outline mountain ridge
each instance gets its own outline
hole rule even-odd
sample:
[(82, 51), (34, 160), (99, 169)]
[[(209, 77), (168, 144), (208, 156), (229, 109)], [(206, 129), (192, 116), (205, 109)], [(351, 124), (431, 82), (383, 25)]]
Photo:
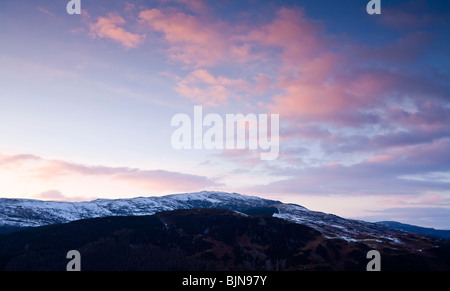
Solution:
[(380, 221), (375, 223), (377, 224), (385, 226), (386, 226), (390, 228), (404, 231), (409, 232), (417, 233), (433, 237), (445, 239), (449, 239), (450, 237), (450, 230), (444, 230), (432, 228), (424, 227), (422, 227), (414, 225), (402, 223), (395, 221)]
[[(143, 236), (161, 235), (160, 239), (147, 241), (138, 252), (144, 256), (146, 250), (154, 254), (160, 252), (175, 260), (181, 260), (178, 250), (191, 256), (183, 264), (195, 266), (200, 262), (203, 267), (212, 263), (215, 269), (254, 269), (256, 261), (244, 264), (239, 258), (246, 258), (247, 263), (254, 256), (262, 258), (257, 264), (258, 268), (290, 266), (297, 271), (303, 261), (306, 269), (331, 268), (330, 261), (335, 263), (331, 269), (354, 269), (356, 259), (365, 260), (365, 252), (372, 249), (379, 250), (392, 269), (402, 269), (404, 265), (417, 263), (417, 269), (441, 268), (450, 269), (450, 247), (448, 241), (388, 227), (380, 224), (344, 218), (331, 214), (311, 210), (296, 204), (288, 204), (273, 200), (233, 193), (209, 191), (154, 197), (140, 197), (125, 199), (97, 199), (90, 202), (58, 202), (23, 199), (0, 199), (0, 225), (14, 231), (8, 234), (0, 234), (3, 244), (15, 251), (10, 254), (4, 249), (3, 254), (4, 260), (21, 266), (26, 263), (20, 257), (24, 250), (28, 260), (51, 262), (53, 254), (53, 247), (79, 241), (76, 235), (89, 236), (79, 247), (94, 254), (105, 252), (110, 256), (114, 254), (113, 250), (120, 247), (114, 241), (121, 240), (120, 248), (126, 259), (130, 259), (130, 268), (144, 266), (127, 257), (136, 245), (127, 233), (141, 233), (141, 227), (147, 218), (153, 221), (154, 233)], [(304, 246), (293, 243), (303, 239), (295, 233), (290, 233), (290, 228), (314, 234)], [(270, 246), (279, 243), (289, 249), (289, 257), (284, 250)], [(35, 252), (29, 252), (31, 244), (37, 244)], [(443, 255), (444, 260), (439, 259), (439, 267), (432, 262)], [(115, 220), (119, 229), (109, 229)], [(298, 262), (287, 260), (291, 256), (299, 258)], [(284, 254), (285, 262), (276, 258), (280, 254)], [(231, 257), (239, 260), (234, 263), (226, 261)], [(110, 231), (99, 237), (105, 229)], [(73, 235), (69, 230), (76, 226)], [(223, 257), (225, 248), (229, 255)], [(22, 227), (29, 227), (22, 231), (17, 231)], [(270, 255), (274, 249), (277, 256)], [(91, 226), (95, 226), (92, 231), (88, 231)], [(55, 240), (55, 245), (47, 241)], [(160, 242), (167, 238), (166, 244)], [(155, 266), (145, 265), (151, 269)], [(284, 239), (278, 241), (277, 236)]]
[(164, 211), (169, 211), (179, 209), (207, 208), (226, 209), (243, 213), (252, 209), (271, 207), (270, 213), (274, 216), (285, 220), (309, 226), (332, 238), (339, 238), (350, 241), (363, 241), (367, 243), (377, 244), (381, 242), (395, 245), (401, 243), (397, 235), (406, 234), (401, 230), (391, 228), (385, 225), (358, 220), (343, 218), (336, 215), (310, 210), (300, 205), (262, 198), (257, 196), (250, 196), (241, 194), (216, 191), (202, 191), (191, 193), (173, 194), (162, 196), (158, 196), (112, 199), (98, 199), (90, 201), (78, 202), (47, 201), (28, 199), (20, 199), (0, 198), (0, 232), (10, 232), (25, 227), (32, 227), (62, 223), (83, 219), (110, 216), (131, 216), (152, 215)]
[(76, 202), (52, 201), (48, 201), (29, 199), (20, 199), (0, 198), (0, 225), (16, 227), (30, 227), (56, 223), (62, 223), (80, 219), (106, 216), (125, 215), (151, 215), (158, 212), (177, 209), (202, 208), (210, 208), (229, 209), (237, 211), (244, 210), (249, 208), (274, 204), (281, 204), (280, 201), (271, 200), (253, 196), (248, 196), (236, 193), (232, 193), (213, 191), (203, 191), (192, 193), (174, 194), (162, 196), (139, 197), (131, 198), (109, 199), (98, 199), (90, 201)]

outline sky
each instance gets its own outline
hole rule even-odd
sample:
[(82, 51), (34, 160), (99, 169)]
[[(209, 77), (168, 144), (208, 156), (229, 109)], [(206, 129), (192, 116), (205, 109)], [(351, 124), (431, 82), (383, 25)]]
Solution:
[[(81, 14), (67, 14), (67, 0), (1, 0), (0, 5), (0, 197), (71, 201), (84, 201), (99, 198), (125, 198), (213, 190), (239, 193), (299, 204), (313, 210), (370, 221), (392, 220), (428, 227), (450, 229), (450, 1), (382, 0), (380, 14), (369, 15), (366, 10), (367, 1), (283, 0), (191, 0), (125, 1), (81, 0)], [(194, 121), (194, 106), (201, 106), (204, 115), (211, 114), (224, 118), (228, 114), (279, 114), (279, 153), (275, 160), (260, 159), (261, 149), (175, 149), (170, 140), (177, 127), (170, 124), (176, 114), (188, 114)]]

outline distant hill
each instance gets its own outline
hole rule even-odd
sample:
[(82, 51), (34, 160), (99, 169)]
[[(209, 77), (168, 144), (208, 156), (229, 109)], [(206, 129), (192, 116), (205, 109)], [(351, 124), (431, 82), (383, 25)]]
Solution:
[(438, 238), (449, 239), (450, 237), (450, 230), (439, 230), (432, 228), (419, 227), (419, 226), (412, 225), (401, 223), (394, 221), (379, 221), (381, 222), (376, 222), (377, 224), (385, 226), (394, 229), (400, 230), (417, 233), (429, 236)]

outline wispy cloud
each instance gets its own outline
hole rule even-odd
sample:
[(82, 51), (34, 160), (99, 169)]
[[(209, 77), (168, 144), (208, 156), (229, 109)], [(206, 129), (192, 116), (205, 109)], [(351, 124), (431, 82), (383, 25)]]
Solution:
[(52, 17), (56, 18), (56, 15), (48, 10), (40, 6), (37, 7), (37, 8), (40, 12)]

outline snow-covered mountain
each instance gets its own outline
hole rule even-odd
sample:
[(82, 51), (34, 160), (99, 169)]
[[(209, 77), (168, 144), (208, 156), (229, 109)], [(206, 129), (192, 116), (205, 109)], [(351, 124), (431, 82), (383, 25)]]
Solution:
[[(178, 194), (159, 197), (142, 197), (127, 199), (99, 199), (88, 202), (58, 202), (22, 199), (0, 199), (0, 233), (14, 232), (0, 235), (0, 256), (6, 269), (21, 266), (28, 270), (30, 266), (20, 256), (24, 250), (30, 250), (30, 244), (35, 249), (27, 255), (34, 256), (39, 252), (45, 259), (51, 260), (45, 250), (69, 243), (76, 245), (86, 253), (98, 253), (94, 246), (108, 248), (112, 245), (97, 245), (101, 242), (110, 244), (117, 240), (96, 240), (91, 234), (102, 236), (120, 235), (125, 249), (137, 247), (129, 233), (144, 232), (139, 238), (149, 238), (148, 232), (158, 234), (183, 250), (193, 252), (188, 246), (195, 247), (194, 257), (217, 258), (206, 263), (229, 263), (226, 268), (244, 268), (242, 258), (256, 258), (264, 258), (267, 269), (274, 263), (266, 256), (272, 256), (276, 263), (281, 256), (285, 256), (295, 270), (304, 268), (311, 269), (360, 269), (364, 266), (367, 250), (383, 250), (383, 265), (393, 270), (409, 268), (447, 270), (450, 259), (450, 245), (448, 241), (394, 229), (380, 224), (343, 218), (335, 215), (310, 210), (299, 205), (233, 193), (203, 191), (196, 193)], [(141, 246), (144, 253), (148, 255), (147, 249), (159, 248), (161, 241), (157, 240)], [(225, 248), (237, 260), (222, 260)], [(17, 228), (43, 226), (52, 225), (44, 228), (33, 228), (16, 233)], [(57, 240), (53, 245), (45, 239), (49, 235)], [(112, 248), (107, 250), (108, 257), (112, 257)], [(116, 229), (129, 230), (116, 233)]]
[(87, 202), (66, 202), (46, 201), (26, 199), (0, 199), (0, 225), (19, 227), (31, 227), (59, 223), (63, 223), (80, 219), (109, 216), (118, 216), (151, 215), (163, 211), (167, 211), (177, 209), (210, 208), (228, 209), (238, 211), (244, 211), (249, 208), (262, 207), (269, 205), (281, 204), (281, 202), (233, 193), (203, 191), (198, 193), (178, 194), (156, 197), (142, 197), (126, 199), (99, 199)]
[(335, 215), (312, 211), (297, 204), (286, 204), (281, 202), (253, 196), (248, 196), (235, 193), (208, 191), (196, 192), (198, 193), (177, 194), (158, 197), (142, 197), (126, 199), (99, 199), (87, 202), (62, 202), (21, 199), (0, 199), (0, 226), (13, 228), (22, 227), (32, 227), (60, 223), (89, 218), (112, 216), (126, 216), (151, 215), (163, 211), (168, 211), (178, 209), (209, 208), (227, 209), (239, 212), (245, 212), (252, 209), (264, 207), (271, 207), (277, 209), (273, 216), (294, 222), (311, 226), (330, 238), (339, 238), (351, 241), (363, 241), (367, 243), (386, 243), (395, 244), (400, 243), (397, 235), (398, 231), (393, 230), (381, 225), (357, 220), (346, 219)]

